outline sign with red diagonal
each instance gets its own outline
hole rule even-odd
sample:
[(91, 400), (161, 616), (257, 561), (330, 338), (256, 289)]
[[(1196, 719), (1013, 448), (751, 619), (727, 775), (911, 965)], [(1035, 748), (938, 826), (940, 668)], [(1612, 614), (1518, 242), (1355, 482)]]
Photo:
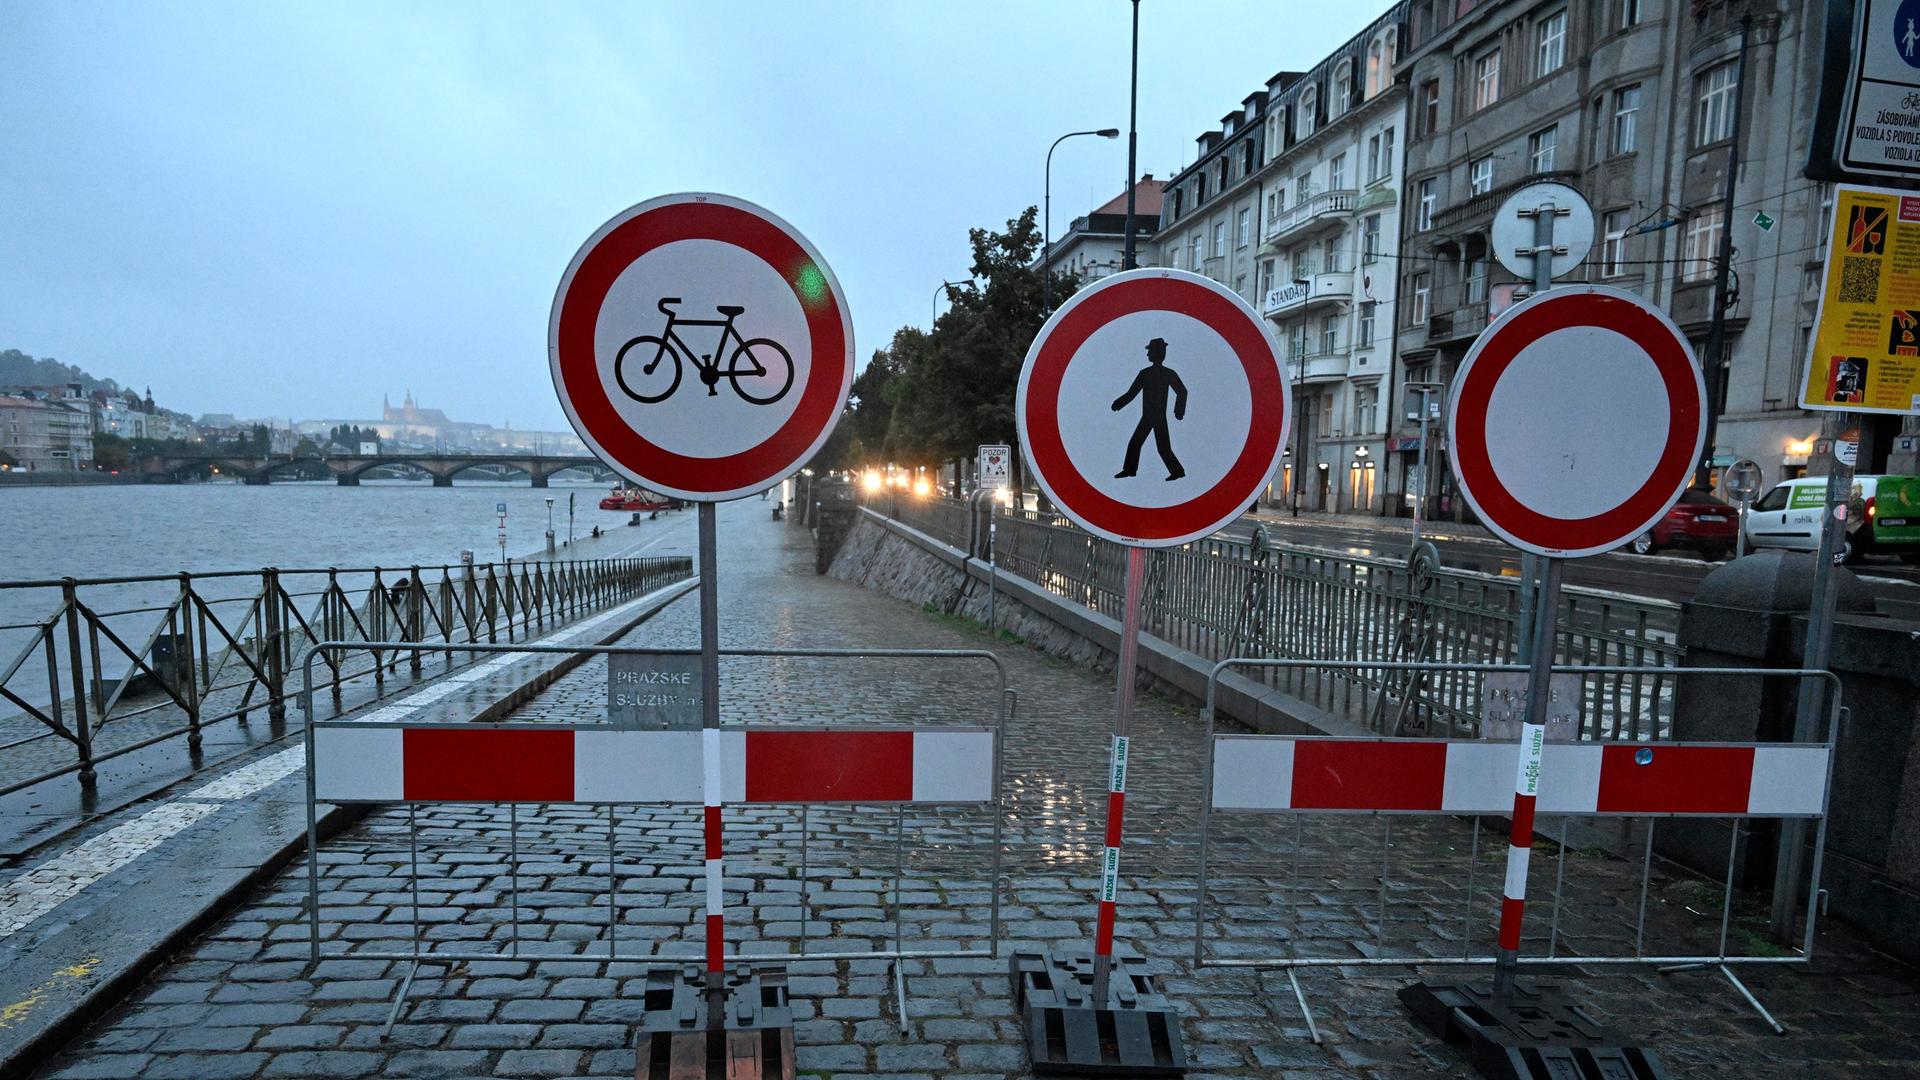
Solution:
[(1239, 516), (1269, 480), (1285, 446), (1292, 411), (1287, 381), (1277, 344), (1260, 316), (1239, 296), (1205, 276), (1155, 267), (1116, 274), (1081, 290), (1057, 310), (1030, 347), (1020, 377), (1016, 415), (1023, 448), (1041, 486), (1066, 515), (1088, 531), (1131, 546), (1172, 546), (1208, 535)]
[(1631, 293), (1607, 287), (1574, 284), (1529, 298), (1497, 317), (1471, 346), (1454, 380), (1449, 402), (1450, 464), (1463, 493), (1483, 524), (1516, 547), (1552, 557), (1579, 557), (1610, 550), (1645, 532), (1671, 509), (1693, 474), (1705, 438), (1706, 406), (1702, 376), (1684, 334), (1658, 309)]
[(678, 194), (652, 199), (620, 213), (593, 234), (574, 257), (561, 279), (549, 321), (549, 358), (555, 389), (572, 426), (595, 454), (643, 487), (696, 501), (723, 501), (758, 492), (797, 470), (823, 444), (840, 416), (853, 374), (853, 336), (846, 300), (828, 265), (806, 238), (781, 219), (752, 203), (719, 194)]

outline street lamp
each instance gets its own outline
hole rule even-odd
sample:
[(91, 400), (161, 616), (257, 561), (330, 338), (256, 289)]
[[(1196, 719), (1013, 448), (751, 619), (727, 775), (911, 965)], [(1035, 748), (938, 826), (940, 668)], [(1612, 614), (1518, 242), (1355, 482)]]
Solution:
[(937, 320), (937, 307), (940, 296), (949, 290), (960, 288), (961, 284), (948, 281), (943, 281), (936, 291), (932, 299), (931, 315), (929, 332), (932, 331)]
[(545, 536), (546, 540), (547, 554), (551, 559), (555, 554), (555, 532), (553, 518), (554, 497), (548, 495), (545, 499), (547, 514), (547, 526)]
[[(1100, 129), (1071, 132), (1056, 139), (1050, 147), (1046, 157), (1043, 192), (1043, 256), (1041, 269), (1043, 290), (1043, 310), (1050, 308), (1050, 281), (1051, 273), (1048, 263), (1051, 251), (1050, 208), (1050, 168), (1053, 151), (1062, 142), (1072, 137), (1094, 135), (1109, 139), (1118, 138), (1120, 131), (1115, 128)], [(1130, 189), (1133, 181), (1130, 175), (1128, 181)]]

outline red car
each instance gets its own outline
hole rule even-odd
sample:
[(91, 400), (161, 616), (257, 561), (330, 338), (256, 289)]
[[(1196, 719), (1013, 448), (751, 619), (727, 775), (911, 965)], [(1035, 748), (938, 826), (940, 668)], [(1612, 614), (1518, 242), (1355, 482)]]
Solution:
[(1683, 493), (1680, 500), (1651, 529), (1632, 540), (1628, 546), (1636, 554), (1649, 554), (1664, 548), (1684, 548), (1697, 551), (1710, 560), (1723, 558), (1735, 549), (1739, 525), (1738, 509), (1704, 491), (1691, 488)]

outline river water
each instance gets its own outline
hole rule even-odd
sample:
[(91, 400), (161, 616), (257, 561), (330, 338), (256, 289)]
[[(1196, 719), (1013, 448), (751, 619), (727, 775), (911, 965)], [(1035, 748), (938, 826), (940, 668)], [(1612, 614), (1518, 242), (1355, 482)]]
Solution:
[[(480, 563), (500, 560), (496, 506), (507, 505), (507, 553), (516, 560), (544, 551), (548, 496), (554, 499), (553, 520), (560, 541), (568, 537), (567, 505), (573, 495), (575, 535), (626, 525), (630, 514), (597, 509), (606, 484), (555, 480), (551, 489), (533, 489), (525, 482), (457, 479), (452, 488), (435, 488), (425, 481), (371, 481), (345, 488), (328, 481), (249, 486), (229, 483), (168, 485), (0, 487), (0, 677), (34, 634), (22, 625), (41, 621), (61, 598), (58, 588), (7, 588), (5, 583), (41, 579), (166, 575), (272, 567), (313, 569), (457, 565), (464, 549)], [(88, 587), (81, 597), (96, 612), (132, 612), (108, 619), (135, 646), (151, 631), (159, 616), (139, 609), (168, 604), (179, 594), (177, 581)], [(584, 557), (627, 553), (663, 524), (649, 521), (639, 530), (620, 529), (620, 543), (583, 544), (577, 549)], [(36, 655), (5, 685), (37, 702), (47, 697), (44, 670)], [(260, 587), (258, 576), (195, 583), (203, 595), (249, 597)], [(288, 589), (311, 590), (324, 585), (324, 574), (287, 578)], [(363, 587), (370, 578), (355, 574), (342, 585)], [(220, 609), (236, 619), (244, 608), (237, 602)], [(0, 699), (0, 715), (14, 711), (11, 704)]]

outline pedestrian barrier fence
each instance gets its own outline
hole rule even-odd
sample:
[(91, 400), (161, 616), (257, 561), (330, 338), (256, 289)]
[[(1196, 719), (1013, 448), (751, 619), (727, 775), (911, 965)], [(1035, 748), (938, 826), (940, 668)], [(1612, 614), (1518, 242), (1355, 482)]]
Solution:
[[(1284, 970), (1315, 1043), (1321, 1040), (1297, 974), (1301, 969), (1492, 965), (1496, 956), (1474, 952), (1481, 817), (1511, 814), (1520, 746), (1508, 741), (1226, 734), (1215, 731), (1213, 703), (1220, 675), (1229, 668), (1316, 664), (1335, 668), (1355, 663), (1232, 658), (1214, 665), (1208, 688), (1208, 743), (1193, 947), (1195, 966)], [(1663, 971), (1716, 968), (1777, 1033), (1785, 1031), (1731, 970), (1738, 964), (1807, 964), (1812, 960), (1836, 734), (1844, 720), (1838, 676), (1819, 670), (1752, 668), (1687, 668), (1678, 676), (1823, 679), (1831, 693), (1829, 736), (1820, 743), (1766, 744), (1667, 742), (1548, 743), (1542, 750), (1536, 813), (1561, 818), (1545, 953), (1521, 956), (1522, 965), (1576, 967), (1649, 964)], [(1724, 819), (1730, 824), (1727, 871), (1718, 901), (1718, 942), (1708, 951), (1646, 947), (1656, 823), (1673, 818)], [(1736, 872), (1752, 818), (1804, 819), (1816, 822), (1802, 939), (1797, 949), (1729, 950), (1734, 925)], [(1645, 818), (1635, 909), (1630, 952), (1604, 932), (1575, 935), (1563, 927), (1571, 822), (1590, 818)], [(1356, 854), (1349, 843), (1337, 851), (1314, 851), (1303, 830), (1314, 814), (1379, 814), (1382, 826), (1374, 940), (1314, 941), (1299, 912), (1303, 897), (1328, 905), (1328, 893), (1353, 879)], [(1215, 881), (1209, 869), (1218, 863), (1216, 816), (1248, 813), (1292, 816), (1291, 867), (1278, 891), (1285, 919), (1257, 925), (1238, 917), (1209, 934), (1209, 914), (1218, 909), (1242, 914), (1255, 897), (1272, 899), (1268, 879)], [(1389, 903), (1398, 891), (1402, 903), (1457, 904), (1457, 923), (1442, 916), (1407, 917), (1413, 940), (1389, 941)], [(1471, 817), (1473, 838), (1463, 867), (1453, 837), (1417, 836), (1407, 817)], [(1397, 885), (1392, 876), (1395, 821), (1408, 848), (1435, 860)], [(1528, 863), (1524, 856), (1509, 864), (1496, 912), (1525, 897)], [(1570, 666), (1552, 670), (1591, 680), (1640, 674), (1637, 668)], [(1284, 936), (1285, 951), (1271, 952), (1248, 939), (1260, 932)], [(1303, 865), (1303, 855), (1322, 856), (1327, 875), (1315, 879)], [(1470, 665), (1478, 673), (1526, 670), (1518, 665)], [(1263, 873), (1235, 854), (1236, 873)], [(1450, 922), (1459, 940), (1447, 943)]]
[[(1410, 666), (1297, 664), (1268, 667), (1249, 673), (1274, 687), (1383, 734), (1473, 736), (1480, 730), (1481, 686), (1475, 665), (1516, 662), (1521, 652), (1520, 628), (1526, 621), (1519, 579), (1434, 565), (1266, 542), (1257, 532), (1253, 539), (1217, 536), (1149, 553), (1141, 631), (1210, 660), (1257, 656), (1290, 659), (1381, 657)], [(1674, 679), (1679, 665), (1677, 603), (1571, 586), (1563, 588), (1556, 614), (1556, 663), (1619, 667), (1615, 678), (1586, 680), (1576, 711), (1583, 739), (1665, 739), (1671, 730)], [(1054, 594), (1118, 620), (1123, 616), (1125, 547), (1081, 530), (1056, 514), (993, 508), (993, 559), (999, 571), (1017, 575)], [(890, 492), (863, 496), (866, 506), (982, 558), (987, 530), (977, 519), (969, 529), (965, 504)]]
[[(181, 735), (198, 748), (206, 726), (264, 711), (274, 723), (284, 719), (287, 676), (309, 642), (352, 640), (367, 655), (363, 663), (347, 665), (332, 652), (322, 654), (328, 685), (337, 701), (347, 681), (371, 675), (376, 695), (385, 694), (388, 672), (404, 654), (413, 676), (438, 652), (449, 669), (467, 644), (528, 637), (692, 575), (691, 560), (680, 556), (393, 567), (259, 570), (149, 576), (0, 582), (0, 609), (45, 612), (32, 620), (0, 623), (0, 715), (0, 737), (0, 751), (58, 738), (74, 747), (71, 762), (31, 774), (0, 770), (0, 795), (70, 773), (91, 784), (98, 764)], [(443, 650), (386, 648), (391, 643), (441, 643)]]
[[(999, 658), (985, 649), (721, 649), (720, 658), (906, 659), (989, 663), (993, 669), (990, 725), (734, 724), (717, 729), (643, 730), (598, 723), (429, 723), (340, 720), (310, 721), (306, 728), (310, 959), (322, 960), (321, 893), (317, 829), (317, 804), (401, 803), (407, 807), (408, 865), (412, 894), (407, 949), (354, 948), (347, 956), (409, 963), (387, 1023), (394, 1024), (419, 966), (518, 959), (635, 962), (678, 968), (693, 960), (622, 939), (620, 919), (617, 827), (620, 808), (640, 805), (724, 806), (787, 805), (801, 808), (799, 948), (795, 954), (725, 954), (723, 963), (762, 963), (784, 959), (891, 961), (902, 1029), (908, 1021), (902, 960), (943, 957), (990, 958), (998, 956), (1002, 870), (1002, 737), (1015, 702)], [(893, 941), (886, 948), (810, 950), (806, 906), (811, 840), (804, 815), (809, 807), (828, 803), (894, 807)], [(519, 808), (529, 804), (605, 808), (605, 948), (556, 953), (523, 947), (518, 871), (523, 825)], [(496, 949), (463, 948), (459, 941), (430, 941), (421, 918), (418, 809), (447, 803), (505, 806), (508, 851), (507, 942)], [(986, 941), (977, 947), (906, 947), (902, 899), (908, 806), (972, 807), (991, 812), (991, 900)], [(697, 650), (617, 646), (477, 645), (475, 652), (686, 658)], [(710, 841), (705, 855), (708, 948), (716, 950), (724, 892), (718, 852)], [(333, 641), (314, 644), (302, 659), (303, 703), (310, 708), (314, 665), (324, 652), (374, 648), (407, 651), (433, 645)], [(710, 781), (719, 791), (719, 805), (707, 798)]]

